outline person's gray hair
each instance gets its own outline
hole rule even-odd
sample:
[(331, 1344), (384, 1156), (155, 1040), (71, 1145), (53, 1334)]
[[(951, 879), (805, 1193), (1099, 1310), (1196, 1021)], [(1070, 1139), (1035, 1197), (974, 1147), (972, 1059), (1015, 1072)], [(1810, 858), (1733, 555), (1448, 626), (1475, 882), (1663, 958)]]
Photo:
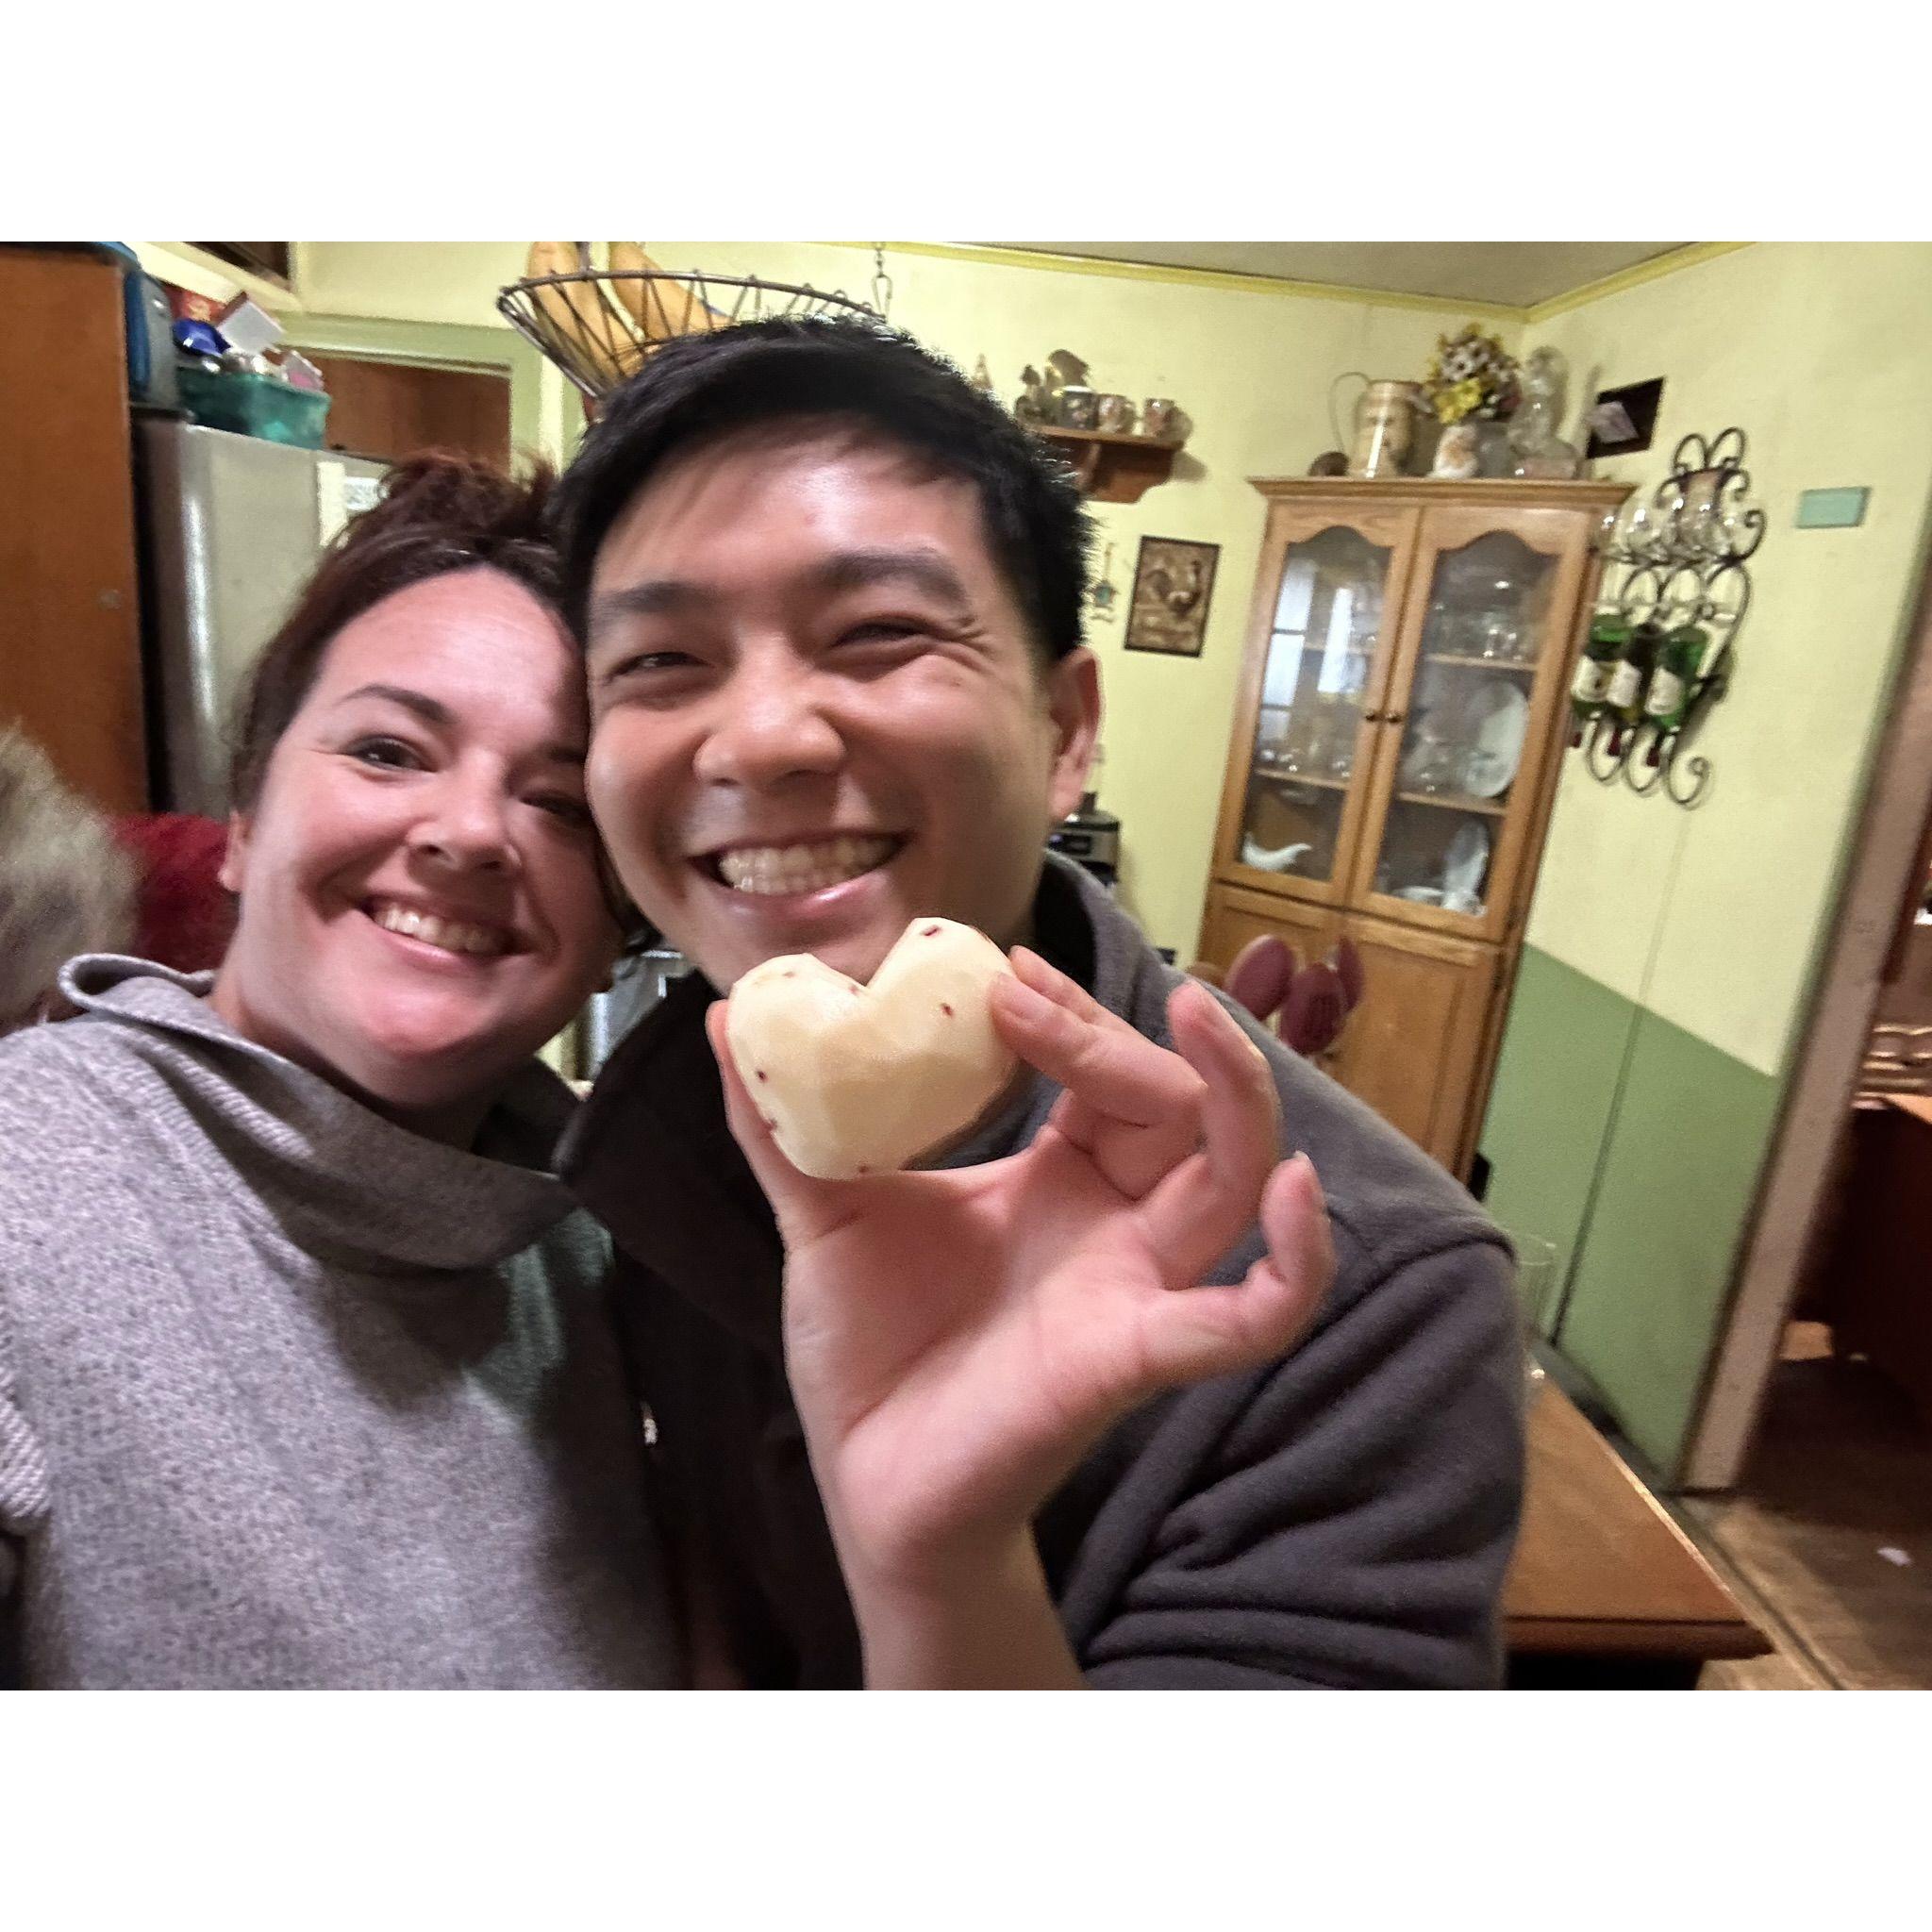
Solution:
[(40, 1017), (55, 991), (59, 968), (78, 953), (120, 950), (129, 943), (134, 928), (137, 874), (133, 857), (119, 845), (103, 815), (61, 781), (44, 752), (16, 727), (0, 728), (0, 1034)]

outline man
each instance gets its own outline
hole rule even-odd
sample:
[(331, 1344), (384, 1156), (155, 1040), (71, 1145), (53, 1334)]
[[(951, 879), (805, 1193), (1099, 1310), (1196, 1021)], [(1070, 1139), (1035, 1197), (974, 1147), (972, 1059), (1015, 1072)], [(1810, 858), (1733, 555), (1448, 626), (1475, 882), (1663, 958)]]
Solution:
[[(941, 914), (1034, 948), (1141, 1033), (1163, 1044), (1174, 975), (1103, 891), (1042, 846), (1080, 793), (1100, 717), (1097, 663), (1080, 641), (1089, 524), (1066, 474), (991, 401), (907, 339), (861, 325), (778, 321), (672, 343), (613, 399), (561, 488), (566, 613), (585, 640), (593, 713), (589, 793), (618, 873), (640, 908), (699, 969), (623, 1045), (606, 1069), (567, 1154), (566, 1177), (617, 1236), (638, 1373), (671, 1491), (701, 1533), (732, 1664), (754, 1685), (855, 1685), (861, 1668), (852, 1615), (786, 1379), (779, 1318), (782, 1252), (770, 1210), (726, 1126), (704, 1008), (756, 963), (802, 950), (864, 980), (913, 916)], [(1092, 1687), (1482, 1686), (1500, 1677), (1496, 1604), (1521, 1504), (1520, 1357), (1506, 1244), (1446, 1174), (1272, 1037), (1249, 1027), (1269, 1058), (1290, 1144), (1310, 1155), (1326, 1194), (1339, 1262), (1334, 1290), (1308, 1338), (1289, 1357), (1147, 1402), (1108, 1433), (1034, 1520), (1038, 1553), (1072, 1657)], [(1055, 1093), (1038, 1080), (946, 1159), (960, 1167), (1030, 1147)], [(1239, 1283), (1265, 1245), (1254, 1230), (1210, 1278)]]

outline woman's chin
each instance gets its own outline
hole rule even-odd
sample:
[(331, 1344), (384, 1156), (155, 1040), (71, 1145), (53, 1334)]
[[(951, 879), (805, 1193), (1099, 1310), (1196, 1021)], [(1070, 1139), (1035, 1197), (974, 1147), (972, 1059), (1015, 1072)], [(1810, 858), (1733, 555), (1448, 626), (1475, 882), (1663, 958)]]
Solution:
[(488, 1101), (513, 1071), (530, 1056), (486, 1030), (459, 1034), (446, 1029), (396, 1029), (365, 1039), (341, 1070), (351, 1083), (381, 1108), (410, 1112)]

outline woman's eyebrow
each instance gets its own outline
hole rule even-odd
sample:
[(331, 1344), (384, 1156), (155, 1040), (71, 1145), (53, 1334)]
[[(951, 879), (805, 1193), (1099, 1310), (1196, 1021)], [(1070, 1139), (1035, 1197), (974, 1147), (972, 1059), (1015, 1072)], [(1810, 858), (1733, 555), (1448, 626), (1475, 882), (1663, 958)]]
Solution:
[(336, 702), (335, 708), (362, 698), (375, 697), (394, 703), (412, 712), (432, 725), (447, 730), (454, 723), (454, 715), (446, 706), (427, 694), (403, 687), (379, 682), (366, 684), (347, 693)]
[[(456, 724), (455, 713), (445, 705), (427, 694), (404, 687), (376, 682), (360, 686), (337, 700), (333, 709), (360, 699), (373, 697), (395, 703), (439, 729), (451, 730)], [(587, 753), (582, 745), (560, 741), (545, 746), (539, 755), (542, 761), (580, 769), (586, 764)]]

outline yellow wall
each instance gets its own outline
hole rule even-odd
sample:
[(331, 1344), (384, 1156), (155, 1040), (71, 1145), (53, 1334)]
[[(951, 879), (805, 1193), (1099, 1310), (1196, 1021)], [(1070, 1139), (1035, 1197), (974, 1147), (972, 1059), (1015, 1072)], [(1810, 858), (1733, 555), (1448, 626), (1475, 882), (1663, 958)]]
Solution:
[[(1465, 312), (1289, 292), (982, 261), (967, 255), (888, 250), (893, 320), (970, 369), (983, 353), (1004, 398), (1018, 393), (1021, 368), (1064, 346), (1089, 360), (1097, 388), (1174, 397), (1195, 422), (1182, 474), (1132, 506), (1095, 506), (1124, 607), (1141, 535), (1215, 541), (1223, 546), (1203, 658), (1186, 661), (1122, 650), (1120, 623), (1093, 625), (1108, 706), (1102, 802), (1124, 819), (1124, 896), (1156, 941), (1191, 958), (1205, 886), (1263, 509), (1248, 475), (1298, 473), (1333, 441), (1325, 401), (1332, 377), (1351, 368), (1389, 376), (1420, 375), (1438, 335), (1467, 321)], [(319, 312), (475, 325), (492, 320), (494, 291), (522, 273), (524, 243), (314, 243), (302, 246), (298, 271), (308, 307)], [(649, 244), (667, 268), (693, 266), (868, 294), (874, 268), (869, 245), (685, 242)]]
[[(1662, 478), (1678, 438), (1740, 424), (1747, 432), (1754, 493), (1770, 517), (1731, 692), (1711, 717), (1699, 746), (1717, 772), (1710, 796), (1692, 813), (1593, 782), (1569, 758), (1527, 936), (1530, 942), (1761, 1073), (1778, 1073), (1798, 1025), (1820, 923), (1827, 914), (1917, 576), (1932, 476), (1932, 365), (1924, 320), (1932, 310), (1932, 244), (1762, 243), (1597, 300), (1525, 332), (1524, 349), (1547, 342), (1563, 352), (1582, 391), (1662, 375), (1663, 408), (1651, 452), (1603, 467), (1647, 489)], [(1865, 524), (1855, 530), (1800, 530), (1793, 526), (1802, 490), (1853, 484), (1873, 490)]]

